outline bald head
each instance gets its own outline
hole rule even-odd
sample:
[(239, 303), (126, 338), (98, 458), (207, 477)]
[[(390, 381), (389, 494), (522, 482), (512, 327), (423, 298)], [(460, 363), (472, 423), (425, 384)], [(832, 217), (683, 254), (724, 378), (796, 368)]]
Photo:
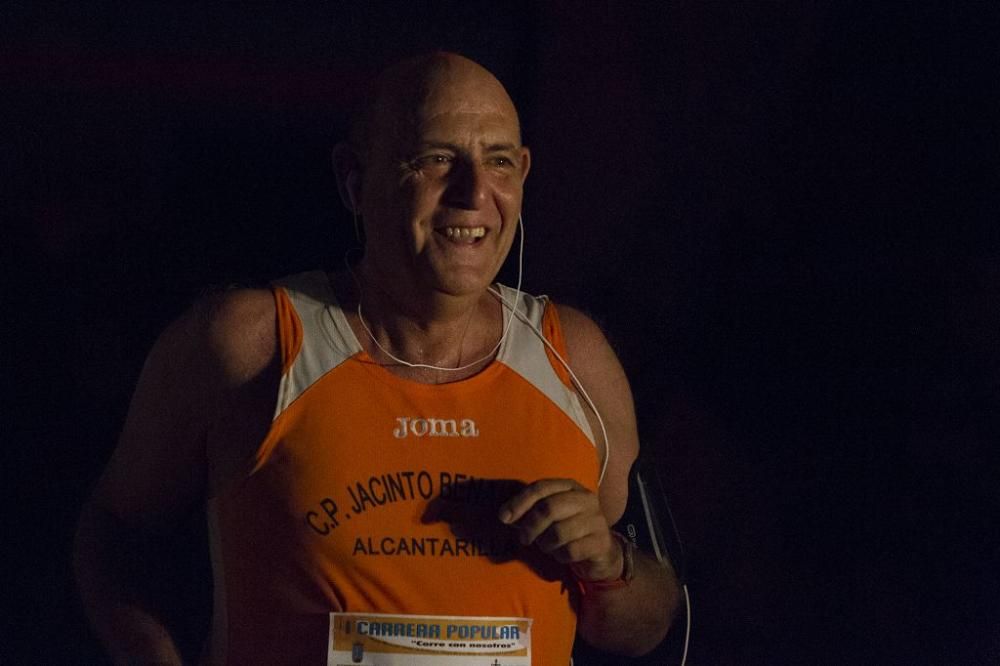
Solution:
[(513, 120), (520, 140), (520, 129), (517, 111), (503, 86), (494, 75), (477, 63), (458, 54), (443, 52), (435, 52), (402, 61), (388, 68), (379, 76), (371, 96), (352, 125), (350, 141), (359, 158), (364, 161), (378, 142), (397, 140), (400, 135), (411, 131), (430, 115), (446, 110), (453, 112), (494, 112)]
[(396, 290), (402, 300), (417, 302), (429, 294), (482, 295), (500, 268), (514, 238), (523, 198), (523, 186), (530, 167), (530, 151), (522, 145), (516, 109), (503, 87), (491, 73), (469, 59), (450, 53), (436, 53), (398, 63), (382, 74), (361, 123), (355, 128), (350, 145), (335, 146), (333, 158), (341, 198), (364, 229), (365, 253), (360, 265), (368, 280), (378, 280), (386, 292)]

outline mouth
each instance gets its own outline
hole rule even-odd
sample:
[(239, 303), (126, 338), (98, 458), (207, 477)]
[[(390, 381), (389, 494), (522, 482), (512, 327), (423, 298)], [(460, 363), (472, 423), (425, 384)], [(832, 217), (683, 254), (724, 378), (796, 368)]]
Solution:
[(472, 245), (481, 241), (487, 235), (487, 228), (483, 226), (466, 227), (448, 226), (435, 229), (435, 232), (445, 237), (448, 241), (458, 244)]

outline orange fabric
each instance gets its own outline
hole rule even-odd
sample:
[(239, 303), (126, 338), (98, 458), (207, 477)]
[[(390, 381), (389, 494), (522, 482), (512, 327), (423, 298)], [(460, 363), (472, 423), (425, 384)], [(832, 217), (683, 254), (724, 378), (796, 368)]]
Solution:
[[(551, 301), (545, 309), (542, 324), (542, 330), (546, 338), (552, 345), (565, 362), (569, 362), (565, 341), (556, 307)], [(546, 347), (546, 354), (556, 374), (567, 387), (573, 388), (571, 376), (566, 368), (552, 352), (552, 350)]]
[[(292, 304), (286, 291), (281, 288), (274, 288), (273, 292), (276, 309), (276, 321), (282, 365), (282, 375), (287, 374), (301, 350), (303, 342), (303, 330), (301, 321)], [(281, 421), (273, 424), (271, 431), (264, 443), (256, 452), (252, 473), (256, 472), (267, 460), (275, 444), (280, 440), (285, 422)]]
[(302, 324), (290, 301), (287, 292), (283, 289), (277, 288), (273, 290), (276, 308), (276, 314), (279, 337), (283, 374), (287, 373), (301, 349), (303, 338)]
[[(359, 353), (324, 375), (278, 416), (258, 455), (259, 467), (242, 483), (214, 501), (222, 575), (227, 621), (227, 663), (326, 664), (328, 612), (341, 611), (532, 618), (532, 663), (559, 666), (568, 663), (575, 631), (574, 582), (567, 569), (516, 541), (513, 531), (496, 519), (497, 507), (523, 485), (541, 478), (568, 477), (597, 492), (598, 463), (594, 447), (575, 423), (529, 382), (499, 361), (465, 381), (429, 386), (400, 379)], [(282, 350), (296, 327), (281, 322)], [(553, 313), (545, 328), (559, 335), (558, 322)], [(289, 314), (279, 306), (279, 318)]]

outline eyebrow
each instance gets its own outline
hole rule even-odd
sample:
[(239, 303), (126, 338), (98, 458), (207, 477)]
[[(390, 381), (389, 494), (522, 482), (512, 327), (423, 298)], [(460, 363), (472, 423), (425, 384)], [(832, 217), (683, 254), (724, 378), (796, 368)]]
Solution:
[(513, 151), (517, 150), (518, 146), (512, 143), (497, 143), (489, 145), (485, 147), (486, 152), (496, 152)]
[[(462, 148), (456, 144), (448, 142), (431, 141), (427, 142), (420, 142), (416, 145), (418, 150), (422, 150), (440, 148), (461, 152)], [(508, 151), (516, 151), (518, 148), (517, 144), (506, 142), (508, 143), (495, 143), (486, 145), (484, 149), (487, 153), (503, 152)]]

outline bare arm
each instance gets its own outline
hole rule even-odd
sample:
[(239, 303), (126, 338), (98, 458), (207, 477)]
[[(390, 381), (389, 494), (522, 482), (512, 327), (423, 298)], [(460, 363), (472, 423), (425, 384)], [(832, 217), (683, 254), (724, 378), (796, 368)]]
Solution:
[(164, 590), (156, 540), (168, 537), (179, 521), (202, 504), (212, 479), (210, 431), (218, 414), (230, 409), (232, 400), (269, 366), (268, 357), (274, 355), (273, 302), (267, 292), (230, 292), (197, 305), (166, 329), (148, 356), (132, 400), (120, 440), (91, 497), (82, 510), (74, 547), (74, 568), (87, 616), (116, 664), (181, 664), (181, 656), (175, 641), (158, 612), (157, 592)]
[[(501, 508), (501, 520), (517, 526), (523, 543), (533, 543), (558, 561), (568, 564), (582, 581), (614, 580), (622, 574), (624, 560), (621, 546), (609, 529), (623, 514), (627, 500), (629, 471), (638, 454), (638, 437), (630, 388), (620, 363), (597, 326), (586, 316), (570, 308), (559, 307), (571, 365), (602, 416), (611, 444), (606, 473), (597, 496), (569, 479), (544, 479), (530, 485)], [(589, 588), (582, 596), (578, 627), (579, 636), (598, 649), (634, 656), (649, 652), (663, 639), (677, 611), (680, 592), (674, 571), (643, 552), (635, 552), (634, 577), (627, 586), (612, 588)]]

